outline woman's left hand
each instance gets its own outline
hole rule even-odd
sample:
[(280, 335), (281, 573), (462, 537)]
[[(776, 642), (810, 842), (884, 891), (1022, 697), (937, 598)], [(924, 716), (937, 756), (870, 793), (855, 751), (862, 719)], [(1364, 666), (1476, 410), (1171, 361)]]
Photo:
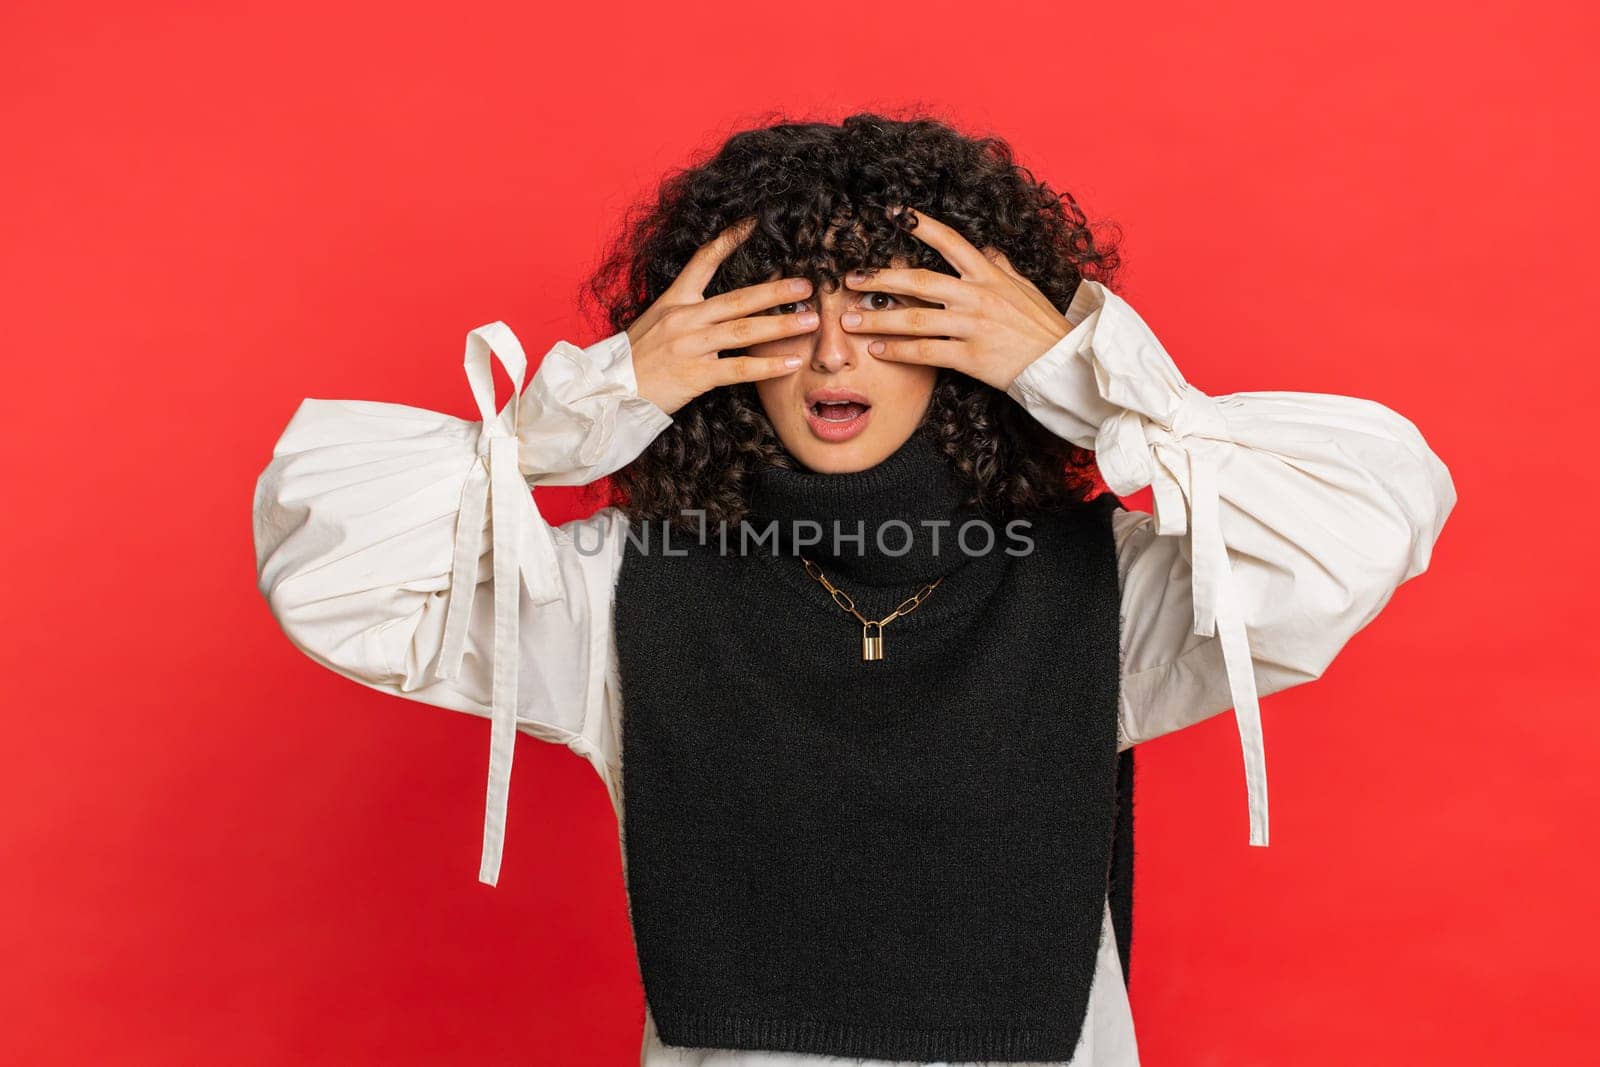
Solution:
[(912, 233), (942, 254), (960, 277), (925, 269), (881, 268), (864, 278), (856, 271), (845, 277), (850, 290), (901, 293), (944, 306), (859, 311), (855, 324), (847, 314), (840, 321), (850, 333), (904, 335), (902, 339), (886, 338), (873, 341), (867, 350), (877, 358), (951, 368), (1004, 391), (1025, 367), (1055, 345), (1072, 327), (1066, 317), (996, 249), (980, 251), (954, 229), (921, 211), (906, 208), (918, 221)]

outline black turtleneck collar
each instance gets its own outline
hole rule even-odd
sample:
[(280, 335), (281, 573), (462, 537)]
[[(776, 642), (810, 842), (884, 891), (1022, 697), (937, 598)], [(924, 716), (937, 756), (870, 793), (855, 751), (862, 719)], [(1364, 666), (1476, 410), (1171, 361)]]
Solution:
[[(860, 471), (840, 473), (770, 467), (755, 473), (746, 521), (763, 534), (771, 521), (777, 520), (777, 554), (808, 556), (829, 576), (860, 585), (885, 587), (928, 581), (954, 571), (975, 556), (1002, 551), (1006, 543), (1001, 525), (987, 519), (992, 535), (974, 527), (964, 540), (958, 535), (964, 523), (985, 518), (979, 510), (962, 505), (963, 492), (948, 462), (921, 427), (880, 463)], [(796, 544), (795, 538), (813, 540), (812, 544)]]

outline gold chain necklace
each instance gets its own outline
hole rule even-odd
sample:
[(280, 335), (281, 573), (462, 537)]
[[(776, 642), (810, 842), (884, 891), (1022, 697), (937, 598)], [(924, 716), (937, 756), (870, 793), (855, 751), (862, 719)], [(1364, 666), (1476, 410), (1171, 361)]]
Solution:
[(851, 597), (832, 583), (811, 560), (801, 555), (802, 560), (808, 573), (828, 590), (836, 604), (856, 617), (862, 624), (862, 657), (864, 661), (882, 660), (884, 656), (883, 627), (891, 621), (916, 609), (923, 601), (943, 580), (943, 576), (926, 585), (914, 595), (901, 602), (891, 613), (878, 620), (869, 620), (858, 611)]

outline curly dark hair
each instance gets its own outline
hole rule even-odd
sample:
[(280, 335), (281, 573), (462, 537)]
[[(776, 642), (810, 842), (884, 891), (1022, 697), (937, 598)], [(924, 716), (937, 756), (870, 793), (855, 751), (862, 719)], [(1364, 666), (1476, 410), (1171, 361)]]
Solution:
[[(706, 161), (668, 173), (652, 201), (641, 201), (627, 212), (618, 238), (579, 294), (586, 309), (598, 305), (614, 332), (625, 330), (657, 300), (701, 245), (738, 219), (753, 215), (758, 221), (748, 238), (721, 264), (706, 297), (761, 282), (774, 275), (808, 277), (818, 293), (836, 288), (850, 268), (882, 268), (903, 255), (908, 265), (958, 275), (938, 252), (911, 234), (915, 218), (886, 213), (892, 204), (922, 207), (979, 247), (995, 246), (1059, 308), (1065, 310), (1082, 277), (1109, 285), (1120, 263), (1114, 222), (1111, 239), (1096, 239), (1071, 193), (1057, 193), (1016, 162), (1010, 145), (998, 136), (968, 136), (935, 117), (856, 113), (838, 123), (777, 121), (733, 134)], [(737, 523), (745, 512), (750, 475), (765, 466), (799, 467), (770, 424), (751, 382), (710, 389), (675, 412), (673, 422), (638, 457), (611, 476), (611, 499), (629, 518), (691, 525), (686, 509), (703, 509), (709, 521)], [(929, 434), (952, 465), (969, 505), (1001, 518), (1072, 507), (1092, 496), (1098, 483), (1091, 452), (1051, 434), (1007, 394), (958, 372), (939, 367), (929, 409), (918, 431)]]

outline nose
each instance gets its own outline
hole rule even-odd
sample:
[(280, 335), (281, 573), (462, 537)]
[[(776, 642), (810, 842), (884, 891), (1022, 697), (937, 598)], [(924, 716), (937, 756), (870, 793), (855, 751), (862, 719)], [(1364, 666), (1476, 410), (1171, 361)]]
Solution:
[(826, 308), (821, 311), (819, 325), (813, 333), (814, 343), (811, 359), (812, 368), (818, 372), (835, 373), (854, 366), (858, 357), (854, 351), (854, 345), (862, 339), (849, 333), (839, 323), (840, 310), (834, 308)]

